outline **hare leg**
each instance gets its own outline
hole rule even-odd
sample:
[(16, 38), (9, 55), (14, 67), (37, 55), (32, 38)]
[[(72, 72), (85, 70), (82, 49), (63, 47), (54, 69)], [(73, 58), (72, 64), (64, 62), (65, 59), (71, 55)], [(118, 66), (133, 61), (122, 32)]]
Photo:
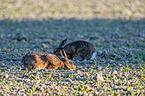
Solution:
[(91, 57), (91, 53), (89, 51), (91, 50), (86, 50), (86, 48), (83, 48), (77, 51), (78, 54), (76, 54), (82, 58), (81, 60), (88, 59), (92, 58)]

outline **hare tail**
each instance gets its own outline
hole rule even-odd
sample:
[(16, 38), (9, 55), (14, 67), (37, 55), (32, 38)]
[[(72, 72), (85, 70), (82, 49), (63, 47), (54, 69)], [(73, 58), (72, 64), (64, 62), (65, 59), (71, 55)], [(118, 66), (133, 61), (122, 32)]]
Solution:
[(96, 59), (96, 56), (97, 52), (94, 52), (91, 57), (92, 60)]

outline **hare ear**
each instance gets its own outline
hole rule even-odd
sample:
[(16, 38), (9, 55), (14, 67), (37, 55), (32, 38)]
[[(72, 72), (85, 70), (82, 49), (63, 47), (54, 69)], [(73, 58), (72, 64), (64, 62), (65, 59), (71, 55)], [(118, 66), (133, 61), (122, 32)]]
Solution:
[(65, 57), (66, 59), (67, 57), (67, 55), (64, 49), (62, 49), (63, 53)]
[[(61, 49), (60, 52), (61, 56), (68, 59), (67, 54), (66, 54), (64, 49)], [(62, 52), (63, 52), (63, 53), (62, 54)]]
[(67, 40), (67, 38), (64, 40), (63, 40), (59, 46), (61, 48), (64, 46)]
[(65, 63), (66, 68), (71, 69), (71, 65), (67, 63), (68, 64)]
[(60, 54), (63, 58), (64, 56), (62, 52), (62, 50), (60, 50)]

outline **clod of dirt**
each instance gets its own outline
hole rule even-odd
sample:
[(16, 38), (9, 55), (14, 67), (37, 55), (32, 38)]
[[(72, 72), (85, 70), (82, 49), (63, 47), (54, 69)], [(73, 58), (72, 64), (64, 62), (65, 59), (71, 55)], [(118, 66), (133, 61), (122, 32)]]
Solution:
[(95, 40), (100, 38), (97, 36), (90, 36), (89, 40), (90, 39), (91, 40)]
[(27, 38), (24, 34), (20, 33), (21, 34), (17, 34), (13, 37), (11, 38), (14, 40), (20, 41), (25, 40), (26, 42)]

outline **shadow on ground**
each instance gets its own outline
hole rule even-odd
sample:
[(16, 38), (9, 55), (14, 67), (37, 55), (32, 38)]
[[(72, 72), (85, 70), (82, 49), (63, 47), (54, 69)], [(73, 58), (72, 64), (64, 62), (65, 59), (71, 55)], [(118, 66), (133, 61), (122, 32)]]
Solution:
[(63, 18), (59, 19), (47, 18), (48, 19), (38, 20), (11, 20), (7, 19), (3, 20), (0, 21), (0, 37), (1, 43), (0, 41), (1, 48), (1, 52), (7, 54), (12, 51), (16, 49), (19, 50), (23, 50), (36, 51), (36, 49), (39, 51), (43, 51), (52, 52), (53, 49), (58, 46), (58, 45), (63, 39), (68, 38), (68, 42), (74, 41), (77, 40), (84, 40), (88, 41), (92, 43), (96, 46), (97, 50), (106, 50), (114, 48), (119, 48), (124, 47), (131, 50), (133, 49), (137, 50), (141, 50), (141, 52), (143, 52), (145, 47), (145, 19), (139, 20), (130, 20), (116, 19), (112, 20), (108, 19), (101, 19), (97, 18), (85, 20), (78, 19), (74, 18), (68, 19)]
[[(1, 42), (0, 44), (2, 49), (5, 47), (12, 46), (13, 48), (13, 41), (14, 39), (18, 39), (21, 43), (23, 47), (26, 47), (21, 40), (22, 37), (27, 40), (27, 42), (31, 41), (32, 43), (32, 40), (34, 44), (38, 44), (38, 42), (40, 42), (45, 39), (48, 39), (48, 42), (45, 42), (56, 46), (60, 40), (62, 40), (67, 37), (69, 40), (69, 42), (80, 39), (89, 41), (93, 43), (98, 47), (106, 48), (111, 45), (116, 48), (118, 48), (122, 46), (138, 48), (144, 48), (145, 46), (145, 19), (139, 20), (128, 20), (116, 19), (112, 20), (108, 19), (99, 19), (99, 18), (84, 20), (74, 18), (70, 19), (67, 19), (63, 18), (59, 19), (47, 18), (48, 19), (38, 20), (20, 20), (22, 21), (16, 20), (11, 20), (7, 19), (3, 20), (0, 21), (0, 36)], [(19, 35), (18, 36), (18, 37), (15, 36)]]

